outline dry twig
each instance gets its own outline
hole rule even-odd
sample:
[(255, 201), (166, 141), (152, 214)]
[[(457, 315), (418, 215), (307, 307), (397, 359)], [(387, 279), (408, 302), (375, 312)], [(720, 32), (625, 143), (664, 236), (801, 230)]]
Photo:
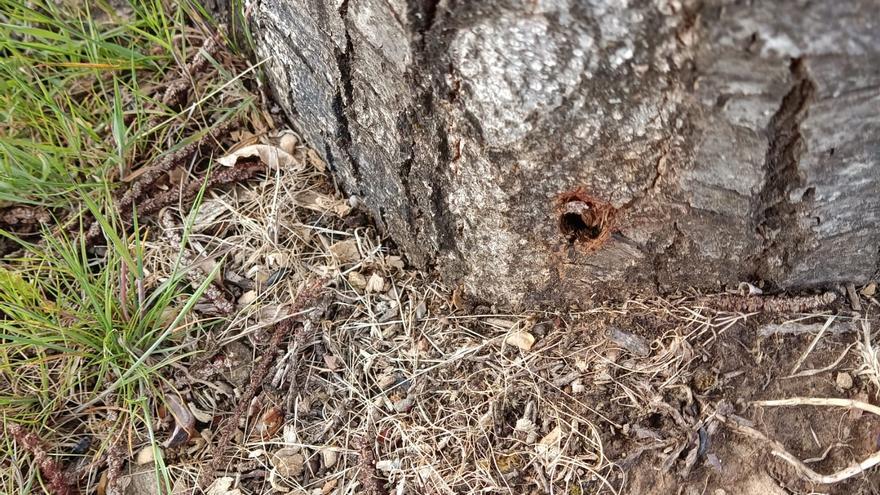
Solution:
[(725, 311), (747, 313), (761, 312), (774, 313), (803, 313), (827, 307), (836, 301), (839, 297), (833, 292), (827, 292), (822, 294), (810, 296), (787, 296), (783, 295), (771, 296), (744, 296), (736, 294), (724, 294), (697, 298), (696, 303), (720, 311)]
[[(263, 384), (272, 365), (275, 361), (275, 353), (279, 348), (285, 336), (289, 335), (294, 323), (290, 317), (276, 323), (270, 340), (267, 344), (261, 360), (253, 371), (247, 388), (238, 401), (236, 406), (229, 419), (219, 432), (219, 440), (215, 445), (213, 451), (213, 458), (210, 465), (212, 472), (203, 481), (202, 486), (208, 486), (213, 480), (213, 472), (218, 471), (224, 460), (223, 454), (238, 424), (241, 417)], [(289, 314), (294, 314), (301, 311), (319, 296), (319, 289), (325, 284), (325, 279), (318, 279), (300, 291), (290, 309)]]

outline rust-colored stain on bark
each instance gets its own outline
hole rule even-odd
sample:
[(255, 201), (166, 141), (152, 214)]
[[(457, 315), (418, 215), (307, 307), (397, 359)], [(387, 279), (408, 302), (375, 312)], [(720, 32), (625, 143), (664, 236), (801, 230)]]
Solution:
[(592, 252), (602, 247), (608, 240), (614, 228), (614, 221), (617, 210), (607, 202), (598, 199), (586, 192), (582, 186), (574, 190), (562, 193), (558, 198), (556, 210), (558, 218), (558, 225), (561, 233), (570, 244), (585, 252)]

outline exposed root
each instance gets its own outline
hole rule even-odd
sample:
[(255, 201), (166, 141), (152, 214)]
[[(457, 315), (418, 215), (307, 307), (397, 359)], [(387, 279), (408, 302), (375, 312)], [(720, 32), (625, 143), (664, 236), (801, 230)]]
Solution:
[(33, 226), (49, 222), (51, 217), (45, 208), (32, 206), (18, 205), (5, 208), (0, 208), (0, 225), (7, 229), (19, 226)]
[[(834, 484), (853, 477), (875, 466), (880, 464), (880, 452), (875, 452), (860, 462), (828, 475), (823, 475), (813, 470), (791, 453), (779, 442), (768, 437), (739, 418), (732, 416), (726, 416), (720, 413), (715, 416), (723, 422), (738, 432), (767, 444), (771, 450), (772, 454), (782, 459), (792, 466), (805, 478), (811, 482), (819, 484)], [(755, 401), (753, 405), (766, 407), (807, 405), (856, 408), (880, 416), (880, 407), (855, 400), (834, 398), (795, 398), (777, 400)]]

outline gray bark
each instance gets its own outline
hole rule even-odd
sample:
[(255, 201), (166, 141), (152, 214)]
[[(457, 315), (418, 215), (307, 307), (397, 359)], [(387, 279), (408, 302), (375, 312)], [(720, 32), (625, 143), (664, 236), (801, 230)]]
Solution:
[(434, 269), (479, 297), (508, 303), (575, 302), (613, 291), (663, 292), (693, 286), (711, 290), (761, 280), (771, 288), (800, 289), (846, 281), (863, 282), (876, 275), (880, 266), (880, 32), (874, 1), (725, 1), (505, 0), (463, 1), (378, 0), (259, 0), (249, 13), (259, 57), (271, 57), (265, 67), (280, 104), (305, 137), (323, 155), (347, 192), (361, 198), (376, 220), (415, 265)]

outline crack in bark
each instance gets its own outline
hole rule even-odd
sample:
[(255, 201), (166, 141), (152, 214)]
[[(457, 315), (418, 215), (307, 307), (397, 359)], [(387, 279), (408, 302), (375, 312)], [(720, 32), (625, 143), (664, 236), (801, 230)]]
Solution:
[[(449, 141), (442, 118), (438, 119), (442, 112), (437, 103), (436, 98), (442, 98), (444, 80), (441, 74), (431, 69), (442, 65), (440, 54), (446, 45), (441, 40), (446, 34), (435, 28), (440, 17), (440, 0), (407, 0), (407, 9), (413, 66), (424, 68), (416, 71), (408, 70), (408, 77), (414, 91), (414, 104), (408, 115), (409, 154), (401, 167), (401, 182), (412, 205), (418, 205), (427, 221), (415, 224), (415, 237), (426, 246), (432, 243), (429, 255), (423, 257), (426, 267), (434, 266), (443, 254), (453, 254), (458, 257), (455, 222), (446, 201), (448, 186), (446, 175), (450, 165)], [(414, 182), (413, 186), (419, 189), (419, 198), (411, 188), (411, 181), (420, 180), (427, 185), (428, 192), (418, 186), (419, 182)], [(421, 138), (416, 140), (417, 133), (421, 133)], [(429, 182), (424, 181), (425, 177), (430, 177)]]
[(339, 73), (339, 84), (336, 89), (332, 106), (337, 122), (337, 126), (335, 138), (340, 148), (348, 158), (351, 165), (356, 189), (359, 195), (361, 187), (359, 163), (351, 151), (352, 143), (351, 129), (348, 115), (349, 105), (353, 100), (352, 69), (353, 45), (348, 25), (348, 8), (349, 0), (343, 0), (338, 9), (338, 13), (344, 26), (343, 32), (345, 41), (344, 51), (335, 46), (334, 53)]
[(766, 178), (762, 189), (758, 196), (756, 218), (756, 232), (761, 238), (761, 249), (754, 261), (754, 277), (758, 279), (777, 278), (791, 268), (791, 255), (803, 248), (809, 236), (797, 222), (797, 213), (803, 209), (803, 201), (809, 201), (809, 194), (797, 202), (790, 201), (789, 194), (793, 189), (804, 186), (805, 180), (799, 169), (799, 160), (807, 149), (799, 126), (806, 117), (817, 90), (815, 82), (810, 78), (804, 59), (794, 59), (791, 65), (791, 72), (795, 82), (784, 98), (779, 109), (771, 119), (768, 129), (768, 149), (765, 160)]

